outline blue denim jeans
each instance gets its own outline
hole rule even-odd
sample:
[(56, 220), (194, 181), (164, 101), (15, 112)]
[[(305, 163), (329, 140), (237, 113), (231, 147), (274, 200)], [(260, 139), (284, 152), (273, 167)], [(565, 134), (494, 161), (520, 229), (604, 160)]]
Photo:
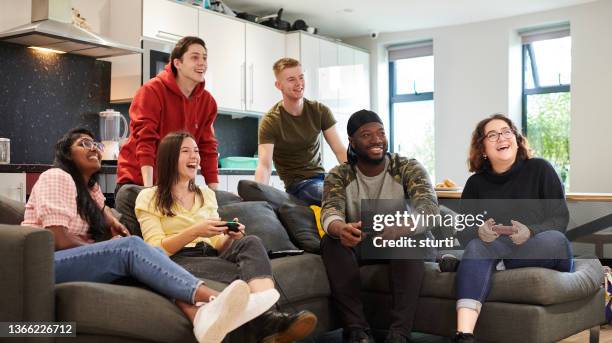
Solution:
[(539, 267), (553, 269), (562, 272), (573, 272), (573, 262), (571, 245), (563, 233), (553, 230), (549, 230), (535, 235), (521, 245), (516, 245), (506, 236), (501, 236), (491, 243), (487, 243), (477, 238), (470, 241), (467, 246), (457, 272), (456, 281), (457, 308), (471, 308), (478, 311), (486, 299), (491, 288), (491, 278), (495, 268), (499, 261), (503, 260), (506, 269), (513, 269), (527, 267)]
[(175, 263), (160, 250), (152, 247), (136, 236), (130, 236), (59, 251), (55, 252), (54, 261), (56, 283), (80, 281), (104, 283), (110, 283), (126, 277), (133, 278), (157, 292), (165, 296), (193, 304), (196, 289), (202, 282)]
[(299, 181), (293, 183), (288, 187), (286, 191), (290, 194), (300, 199), (305, 201), (308, 205), (312, 205), (321, 206), (322, 197), (323, 193), (323, 186), (325, 174), (319, 174), (311, 178)]

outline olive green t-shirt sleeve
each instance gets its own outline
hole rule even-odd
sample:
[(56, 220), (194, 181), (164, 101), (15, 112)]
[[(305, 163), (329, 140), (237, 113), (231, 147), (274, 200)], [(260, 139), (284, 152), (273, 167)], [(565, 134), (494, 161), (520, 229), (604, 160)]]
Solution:
[(267, 115), (262, 118), (258, 131), (258, 144), (275, 144), (274, 126), (270, 117)]
[(330, 128), (334, 125), (336, 124), (336, 120), (335, 120), (331, 111), (328, 107), (322, 104), (320, 104), (321, 118), (321, 130), (324, 131)]

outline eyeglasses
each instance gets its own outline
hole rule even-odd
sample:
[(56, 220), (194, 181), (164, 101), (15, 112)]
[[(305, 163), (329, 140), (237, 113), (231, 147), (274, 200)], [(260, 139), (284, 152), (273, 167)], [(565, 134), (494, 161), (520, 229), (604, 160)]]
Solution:
[(491, 142), (496, 142), (498, 141), (500, 136), (503, 136), (503, 138), (508, 139), (512, 138), (515, 134), (513, 130), (511, 129), (503, 129), (501, 132), (493, 131), (488, 132), (485, 136), (486, 139)]
[(96, 142), (90, 139), (82, 139), (76, 144), (86, 149), (87, 149), (91, 150), (94, 146), (98, 151), (103, 152), (104, 150), (104, 146), (102, 143)]

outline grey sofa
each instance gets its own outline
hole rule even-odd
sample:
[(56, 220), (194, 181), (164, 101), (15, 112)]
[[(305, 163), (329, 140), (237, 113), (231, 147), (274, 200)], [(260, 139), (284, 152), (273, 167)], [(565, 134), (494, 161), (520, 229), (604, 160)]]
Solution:
[[(51, 234), (44, 230), (17, 226), (23, 213), (23, 206), (0, 198), (0, 224), (0, 248), (0, 321), (76, 321), (78, 342), (193, 342), (191, 326), (178, 309), (165, 298), (146, 289), (130, 286), (79, 282), (54, 285), (53, 270), (53, 244)], [(604, 292), (599, 286), (603, 278), (600, 261), (593, 259), (576, 260), (576, 271), (571, 274), (536, 268), (528, 268), (495, 273), (490, 297), (483, 307), (476, 331), (477, 337), (483, 341), (500, 342), (552, 342), (592, 327), (592, 340), (597, 341), (599, 324), (604, 322)], [(283, 257), (272, 261), (274, 277), (282, 293), (280, 305), (283, 310), (308, 309), (318, 316), (319, 322), (311, 338), (315, 339), (321, 334), (339, 327), (330, 298), (330, 291), (325, 270), (320, 256), (308, 252), (299, 256)], [(418, 305), (415, 331), (447, 336), (455, 330), (454, 273), (441, 273), (435, 263), (428, 262)], [(369, 265), (362, 267), (362, 294), (367, 316), (373, 328), (385, 329), (390, 321), (389, 309), (391, 304), (386, 265)], [(250, 330), (246, 326), (229, 335), (228, 341), (236, 342), (252, 341)], [(208, 284), (215, 288), (223, 288), (222, 284), (207, 279)], [(56, 342), (75, 342), (70, 338), (55, 338)]]

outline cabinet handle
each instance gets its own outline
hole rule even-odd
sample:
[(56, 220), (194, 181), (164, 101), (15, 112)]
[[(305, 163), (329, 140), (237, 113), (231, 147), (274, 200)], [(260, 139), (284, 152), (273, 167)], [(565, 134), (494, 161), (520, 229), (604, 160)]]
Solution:
[(176, 34), (160, 30), (159, 29), (156, 35), (156, 36), (162, 38), (169, 39), (173, 41), (177, 41), (183, 38), (181, 35)]
[(18, 192), (19, 190), (20, 201), (23, 203), (25, 203), (24, 194), (25, 192), (23, 182), (20, 182), (19, 187), (17, 187)]
[[(254, 67), (252, 63), (251, 63), (249, 67), (250, 77), (250, 106), (252, 106), (254, 102), (254, 79), (253, 81), (254, 75)], [(252, 110), (254, 109), (250, 108), (248, 109)]]
[(246, 108), (246, 98), (245, 79), (246, 77), (245, 62), (242, 62), (240, 66), (240, 76), (241, 74), (240, 81), (240, 86), (241, 102), (241, 106), (244, 111)]

